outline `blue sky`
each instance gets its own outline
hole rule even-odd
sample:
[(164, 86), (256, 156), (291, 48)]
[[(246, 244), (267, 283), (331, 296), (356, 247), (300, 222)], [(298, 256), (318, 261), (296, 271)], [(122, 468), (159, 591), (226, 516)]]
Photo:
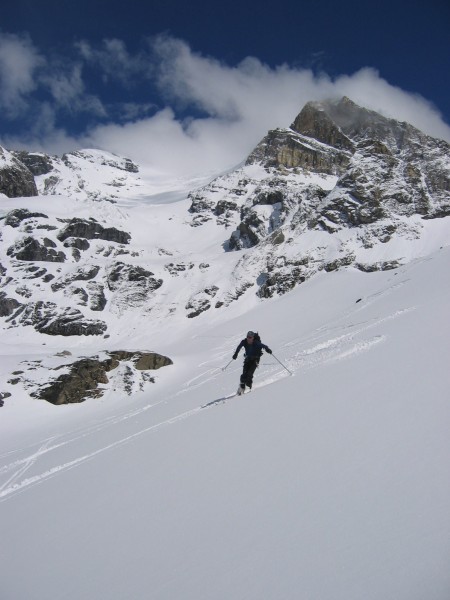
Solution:
[(16, 0), (3, 6), (0, 23), (0, 144), (11, 148), (18, 147), (58, 153), (92, 145), (127, 155), (158, 170), (191, 172), (228, 167), (242, 159), (269, 128), (289, 126), (306, 101), (346, 94), (359, 103), (395, 118), (409, 121), (430, 134), (450, 141), (449, 55), (450, 5), (445, 0), (356, 2), (274, 0), (211, 2), (169, 0), (137, 1), (98, 0), (67, 2), (59, 0)]

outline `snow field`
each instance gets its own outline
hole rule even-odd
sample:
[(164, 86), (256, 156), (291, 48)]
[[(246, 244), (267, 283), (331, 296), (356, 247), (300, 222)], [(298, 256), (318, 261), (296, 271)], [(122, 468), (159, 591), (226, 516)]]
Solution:
[[(450, 584), (447, 566), (450, 556), (450, 486), (447, 474), (449, 450), (448, 357), (450, 283), (447, 276), (450, 252), (448, 248), (390, 272), (363, 274), (352, 269), (319, 275), (282, 298), (235, 310), (230, 319), (209, 318), (205, 325), (187, 323), (177, 334), (154, 336), (155, 348), (174, 358), (174, 365), (156, 372), (157, 384), (149, 391), (128, 399), (112, 393), (101, 400), (68, 407), (39, 406), (46, 418), (37, 417), (37, 407), (27, 406), (37, 418), (34, 427), (22, 424), (20, 407), (2, 408), (0, 445), (0, 489), (2, 544), (0, 562), (2, 595), (9, 600), (52, 598), (106, 597), (117, 600), (133, 597), (200, 599), (287, 598), (377, 600), (446, 599)], [(291, 377), (272, 356), (264, 355), (251, 393), (233, 398), (242, 362), (234, 361), (223, 371), (240, 339), (250, 327), (259, 331), (274, 353), (295, 375)]]

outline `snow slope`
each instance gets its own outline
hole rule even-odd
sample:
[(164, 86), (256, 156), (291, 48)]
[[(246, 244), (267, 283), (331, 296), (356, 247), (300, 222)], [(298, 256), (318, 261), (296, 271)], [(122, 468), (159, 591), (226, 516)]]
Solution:
[[(284, 296), (264, 302), (249, 299), (193, 321), (176, 317), (175, 325), (161, 331), (155, 326), (133, 333), (132, 342), (139, 348), (145, 343), (173, 358), (175, 365), (159, 370), (153, 388), (131, 398), (112, 392), (100, 400), (59, 407), (20, 398), (5, 404), (0, 413), (0, 598), (7, 600), (103, 598), (118, 600), (137, 598), (199, 600), (283, 599), (334, 600), (446, 600), (450, 594), (450, 482), (448, 473), (450, 451), (449, 358), (450, 249), (448, 243), (395, 270), (366, 274), (351, 268), (331, 273), (321, 273)], [(264, 355), (252, 393), (232, 398), (240, 374), (240, 360), (223, 369), (248, 328), (259, 329), (275, 356)], [(11, 337), (9, 359), (15, 360), (21, 348)], [(126, 340), (125, 327), (113, 335), (114, 343)], [(291, 377), (274, 356), (294, 372)], [(59, 340), (49, 341), (55, 351)]]

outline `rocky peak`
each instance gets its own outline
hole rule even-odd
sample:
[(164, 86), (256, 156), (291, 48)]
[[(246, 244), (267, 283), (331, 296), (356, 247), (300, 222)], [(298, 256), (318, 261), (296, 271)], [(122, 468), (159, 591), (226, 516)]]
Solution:
[[(391, 260), (373, 263), (357, 257), (360, 248), (362, 256), (369, 249), (397, 238), (411, 240), (420, 236), (421, 220), (437, 219), (450, 215), (450, 145), (426, 135), (407, 123), (400, 122), (359, 106), (346, 97), (341, 99), (307, 103), (289, 128), (269, 131), (249, 156), (241, 171), (216, 180), (192, 196), (192, 226), (198, 226), (215, 218), (217, 224), (235, 228), (224, 245), (226, 250), (240, 250), (259, 246), (259, 251), (242, 258), (242, 268), (250, 270), (258, 262), (262, 274), (258, 280), (258, 295), (262, 297), (283, 293), (321, 269), (330, 270), (354, 264), (363, 271), (390, 268), (399, 264), (394, 252)], [(331, 260), (326, 246), (335, 247), (339, 238), (343, 242), (336, 256)], [(323, 233), (330, 235), (329, 240), (314, 247), (313, 239)], [(302, 239), (310, 239), (306, 249), (302, 245)], [(348, 250), (352, 245), (358, 252)]]
[(338, 100), (327, 100), (319, 102), (308, 102), (296, 118), (291, 126), (294, 131), (303, 135), (313, 138), (331, 146), (344, 148), (350, 150), (363, 141), (368, 140), (375, 140), (380, 141), (387, 145), (392, 152), (399, 152), (407, 145), (415, 142), (423, 144), (428, 142), (428, 137), (410, 124), (385, 117), (377, 112), (359, 106), (347, 97), (343, 97)]
[[(331, 102), (308, 102), (296, 118), (290, 128), (297, 133), (313, 138), (332, 147), (354, 151), (354, 144), (345, 134), (329, 109)], [(354, 104), (346, 98), (342, 102), (347, 101)]]
[(300, 169), (304, 172), (334, 175), (348, 178), (348, 170), (356, 167), (359, 175), (364, 161), (369, 165), (373, 158), (384, 163), (380, 177), (386, 182), (394, 172), (404, 174), (407, 187), (423, 188), (424, 194), (448, 192), (450, 188), (450, 179), (448, 166), (449, 144), (426, 135), (408, 123), (388, 118), (376, 112), (359, 106), (346, 97), (336, 100), (327, 100), (319, 102), (308, 102), (297, 116), (289, 129), (281, 129), (269, 132), (247, 159), (246, 165), (261, 164), (266, 168), (296, 170)]

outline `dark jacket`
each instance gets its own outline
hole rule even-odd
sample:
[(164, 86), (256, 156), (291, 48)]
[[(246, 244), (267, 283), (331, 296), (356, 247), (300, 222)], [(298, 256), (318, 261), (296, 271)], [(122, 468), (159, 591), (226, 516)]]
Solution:
[(239, 344), (233, 356), (233, 359), (236, 359), (242, 347), (245, 349), (245, 355), (246, 359), (253, 360), (259, 359), (261, 357), (263, 349), (271, 355), (272, 353), (271, 349), (266, 345), (261, 342), (254, 340), (252, 344), (248, 343), (247, 339), (243, 339)]

